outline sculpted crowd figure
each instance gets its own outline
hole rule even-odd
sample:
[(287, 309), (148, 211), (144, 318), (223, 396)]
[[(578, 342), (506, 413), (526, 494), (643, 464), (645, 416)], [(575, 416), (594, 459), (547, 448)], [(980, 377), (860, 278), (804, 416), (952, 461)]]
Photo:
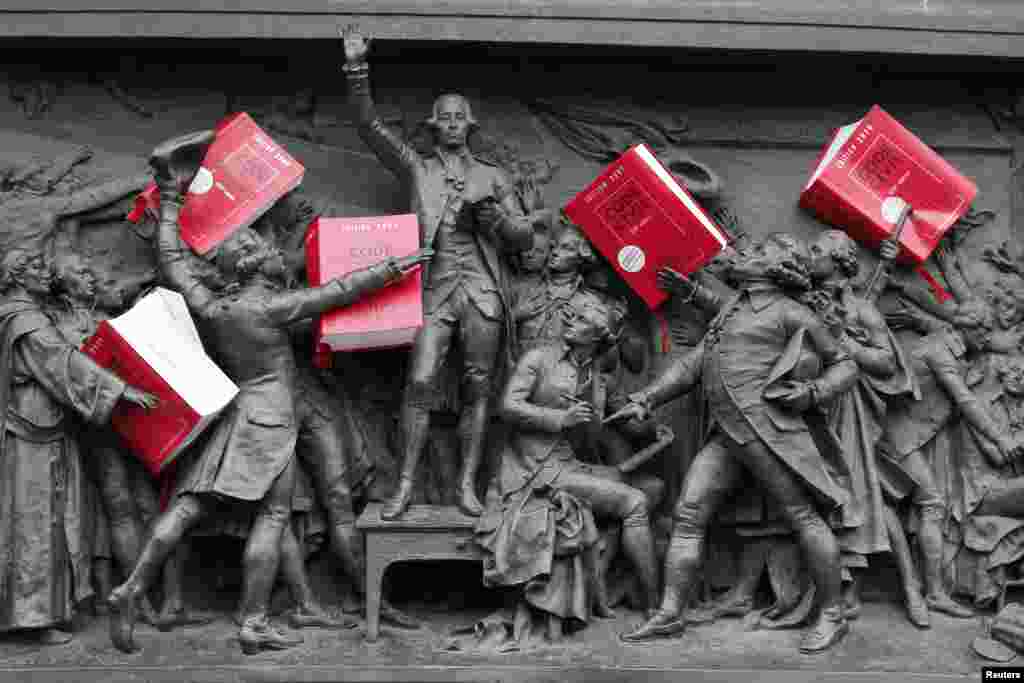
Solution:
[[(872, 556), (894, 554), (911, 623), (927, 629), (932, 611), (963, 619), (976, 613), (951, 596), (966, 591), (980, 607), (1004, 590), (1023, 543), (1014, 532), (1024, 526), (1024, 353), (1024, 271), (1004, 249), (987, 254), (1009, 284), (985, 294), (971, 284), (963, 254), (948, 241), (935, 258), (955, 297), (943, 305), (892, 273), (899, 246), (885, 241), (879, 251), (883, 274), (865, 289), (862, 249), (842, 231), (824, 230), (807, 245), (786, 232), (739, 239), (710, 267), (691, 277), (662, 269), (657, 282), (671, 297), (663, 310), (669, 351), (641, 345), (621, 290), (581, 230), (543, 207), (535, 162), (522, 162), (513, 175), (474, 154), (471, 142), (478, 124), (465, 97), (449, 94), (435, 100), (428, 122), (435, 144), (424, 154), (382, 122), (369, 93), (368, 39), (352, 26), (342, 32), (349, 97), (364, 142), (407, 188), (421, 228), (419, 252), (362, 269), (320, 287), (304, 287), (303, 237), (314, 210), (298, 190), (279, 200), (254, 226), (237, 231), (204, 260), (187, 249), (177, 228), (184, 195), (214, 134), (205, 131), (174, 138), (154, 149), (149, 161), (161, 195), (153, 246), (156, 268), (102, 289), (78, 248), (78, 215), (120, 198), (138, 179), (59, 203), (49, 196), (82, 152), (26, 175), (7, 168), (0, 177), (9, 216), (22, 216), (31, 235), (54, 234), (50, 246), (7, 248), (0, 262), (0, 401), (6, 405), (0, 439), (0, 631), (33, 630), (42, 644), (67, 642), (71, 611), (113, 560), (127, 578), (105, 596), (113, 645), (123, 652), (135, 652), (134, 626), (140, 618), (162, 629), (207, 623), (211, 616), (187, 610), (181, 588), (189, 533), (231, 533), (245, 538), (243, 588), (235, 616), (242, 651), (284, 650), (302, 641), (272, 624), (267, 613), (275, 580), (290, 590), (292, 627), (343, 628), (356, 624), (319, 603), (306, 570), (306, 543), (315, 523), (357, 598), (343, 611), (358, 612), (368, 565), (357, 520), (377, 459), (343, 377), (313, 366), (311, 321), (423, 269), (424, 323), (411, 349), (397, 420), (400, 475), (379, 517), (398, 526), (410, 511), (418, 467), (450, 369), (461, 379), (457, 430), (461, 468), (453, 483), (457, 508), (473, 522), (484, 586), (514, 588), (517, 624), (540, 616), (551, 639), (594, 618), (615, 618), (608, 579), (613, 562), (625, 565), (643, 621), (620, 635), (624, 643), (640, 644), (681, 634), (689, 623), (752, 612), (763, 564), (742, 568), (725, 594), (698, 605), (710, 527), (741, 502), (761, 509), (748, 523), (779, 544), (793, 544), (811, 584), (800, 602), (780, 600), (758, 622), (770, 628), (807, 624), (798, 648), (820, 653), (840, 642), (860, 612), (860, 580)], [(118, 400), (153, 409), (158, 400), (103, 370), (76, 349), (104, 320), (125, 309), (154, 281), (182, 293), (211, 355), (241, 391), (206, 435), (179, 460), (169, 498), (159, 503), (156, 484), (105, 425)], [(973, 562), (977, 579), (967, 591), (946, 558)], [(417, 622), (384, 601), (381, 617), (392, 625), (416, 628)], [(640, 390), (629, 391), (620, 378), (649, 370)], [(659, 534), (658, 514), (667, 501), (672, 530)], [(685, 439), (676, 440), (665, 419), (686, 426)], [(163, 573), (160, 611), (149, 595)], [(35, 180), (31, 193), (13, 189), (18, 178)]]

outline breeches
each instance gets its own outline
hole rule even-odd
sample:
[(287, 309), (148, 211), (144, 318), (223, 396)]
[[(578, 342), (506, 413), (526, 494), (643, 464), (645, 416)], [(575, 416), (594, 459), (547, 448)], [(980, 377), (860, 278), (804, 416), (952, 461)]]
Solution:
[(677, 532), (702, 537), (712, 517), (727, 495), (739, 485), (744, 470), (750, 471), (761, 487), (774, 497), (786, 521), (796, 530), (809, 526), (825, 525), (814, 506), (810, 493), (795, 473), (791, 470), (758, 439), (739, 446), (720, 431), (699, 452), (688, 470), (674, 512), (674, 516)]
[(493, 377), (503, 339), (504, 320), (486, 317), (459, 288), (446, 301), (428, 316), (416, 338), (411, 354), (406, 393), (406, 400), (427, 409), (433, 409), (438, 377), (450, 352), (453, 341), (457, 339), (462, 353), (464, 376), (464, 390), (468, 401), (487, 398), (491, 393)]
[(296, 452), (312, 479), (321, 503), (327, 510), (331, 523), (351, 522), (355, 519), (349, 475), (348, 456), (342, 430), (344, 426), (341, 420), (330, 412), (323, 414), (314, 407), (301, 417)]

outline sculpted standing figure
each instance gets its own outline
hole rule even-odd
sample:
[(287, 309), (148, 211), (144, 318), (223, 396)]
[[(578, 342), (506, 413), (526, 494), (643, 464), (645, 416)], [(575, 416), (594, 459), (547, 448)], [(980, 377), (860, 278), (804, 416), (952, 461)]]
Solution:
[[(876, 457), (877, 445), (882, 436), (888, 402), (919, 399), (917, 383), (908, 358), (875, 305), (875, 296), (885, 288), (885, 277), (877, 282), (873, 291), (854, 290), (853, 281), (860, 269), (857, 244), (842, 230), (826, 230), (810, 247), (816, 290), (808, 297), (819, 314), (861, 370), (854, 388), (838, 397), (829, 408), (829, 424), (840, 439), (851, 475), (851, 490), (861, 522), (858, 526), (840, 531), (839, 539), (844, 564), (852, 575), (844, 599), (847, 615), (852, 618), (860, 612), (859, 570), (867, 566), (867, 557), (872, 554), (891, 551), (895, 554), (903, 580), (908, 615), (912, 623), (925, 629), (929, 625), (928, 610), (921, 596), (918, 576), (898, 517), (884, 499)], [(880, 257), (887, 265), (898, 255), (899, 247), (894, 240), (882, 243)]]
[(0, 630), (39, 629), (43, 644), (66, 642), (71, 636), (56, 629), (71, 619), (72, 604), (89, 594), (89, 570), (81, 542), (81, 465), (67, 414), (70, 409), (92, 424), (106, 423), (119, 399), (129, 401), (147, 409), (156, 405), (156, 398), (126, 384), (67, 343), (39, 303), (52, 292), (53, 271), (41, 253), (14, 248), (7, 251), (0, 263), (0, 282), (5, 296), (0, 306), (0, 435)]
[[(689, 591), (698, 576), (707, 528), (717, 508), (748, 470), (775, 499), (783, 515), (797, 535), (820, 595), (821, 611), (799, 645), (803, 652), (819, 652), (835, 644), (848, 630), (841, 606), (839, 549), (834, 535), (817, 509), (818, 500), (834, 510), (848, 502), (827, 465), (827, 453), (819, 451), (801, 412), (824, 404), (853, 385), (858, 368), (813, 313), (783, 293), (782, 284), (809, 286), (806, 258), (797, 241), (787, 234), (774, 234), (749, 249), (732, 265), (732, 278), (738, 281), (740, 293), (724, 306), (695, 350), (672, 366), (652, 384), (631, 397), (631, 403), (616, 415), (643, 418), (653, 408), (689, 390), (700, 380), (708, 401), (713, 433), (688, 470), (674, 513), (674, 527), (666, 561), (663, 599), (659, 610), (645, 623), (622, 638), (629, 643), (681, 633), (685, 623), (681, 614)], [(812, 341), (825, 366), (824, 374), (812, 381), (782, 381), (798, 355), (790, 352), (805, 334)]]
[(161, 195), (157, 261), (163, 278), (185, 297), (225, 371), (239, 387), (239, 394), (221, 417), (205, 445), (179, 477), (177, 494), (170, 508), (159, 518), (131, 576), (111, 594), (110, 602), (118, 618), (111, 620), (111, 637), (118, 649), (132, 651), (135, 600), (149, 588), (165, 558), (191, 527), (213, 512), (220, 501), (259, 506), (246, 546), (243, 563), (244, 578), (239, 639), (245, 653), (290, 647), (299, 643), (270, 625), (267, 615), (268, 598), (278, 569), (283, 528), (290, 518), (297, 433), (294, 392), (297, 372), (289, 325), (348, 304), (362, 296), (394, 282), (426, 259), (423, 251), (402, 259), (392, 259), (334, 280), (321, 287), (288, 291), (284, 289), (285, 264), (281, 253), (250, 229), (239, 230), (220, 246), (214, 258), (219, 269), (239, 280), (239, 288), (222, 296), (209, 289), (195, 271), (194, 256), (180, 238), (178, 220), (183, 197), (214, 134), (207, 132), (176, 138), (156, 148), (150, 160)]
[(938, 435), (952, 420), (955, 408), (977, 438), (977, 446), (995, 462), (1010, 461), (1024, 450), (1024, 446), (1015, 442), (994, 422), (985, 405), (968, 385), (966, 354), (987, 350), (993, 331), (993, 317), (991, 309), (979, 299), (973, 298), (960, 303), (953, 318), (955, 327), (944, 326), (919, 340), (910, 350), (911, 361), (920, 384), (921, 400), (896, 403), (888, 415), (884, 436), (880, 445), (882, 471), (888, 494), (898, 500), (909, 497), (920, 513), (919, 539), (928, 608), (956, 617), (969, 618), (973, 612), (950, 598), (944, 583), (942, 570), (943, 540), (942, 527), (949, 509), (928, 457)]
[(370, 93), (367, 53), (370, 42), (351, 26), (343, 33), (350, 98), (357, 112), (361, 136), (386, 166), (409, 186), (412, 210), (418, 215), (422, 245), (436, 249), (434, 261), (424, 274), (424, 325), (414, 343), (399, 424), (402, 437), (403, 465), (398, 489), (381, 514), (386, 520), (400, 517), (410, 504), (416, 467), (429, 433), (430, 411), (435, 405), (436, 381), (455, 338), (460, 342), (464, 363), (463, 407), (459, 425), (462, 462), (458, 501), (461, 511), (477, 517), (483, 510), (475, 491), (475, 476), (482, 457), (495, 374), (502, 365), (500, 355), (503, 339), (510, 345), (513, 338), (506, 269), (501, 251), (516, 252), (531, 246), (533, 228), (520, 211), (508, 179), (502, 171), (475, 158), (467, 145), (468, 135), (477, 125), (467, 100), (459, 95), (443, 95), (435, 101), (430, 121), (437, 142), (433, 153), (425, 156), (385, 128), (377, 114)]

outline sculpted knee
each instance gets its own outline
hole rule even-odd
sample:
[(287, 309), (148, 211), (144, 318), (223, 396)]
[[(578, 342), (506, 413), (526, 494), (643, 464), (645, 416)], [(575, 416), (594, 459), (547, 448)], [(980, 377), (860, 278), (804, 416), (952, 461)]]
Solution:
[(647, 499), (645, 494), (639, 490), (633, 489), (625, 501), (626, 514), (624, 515), (623, 522), (623, 526), (644, 526), (649, 525), (649, 515)]
[(673, 536), (683, 536), (702, 537), (708, 518), (700, 504), (694, 501), (684, 501), (678, 503), (673, 513)]

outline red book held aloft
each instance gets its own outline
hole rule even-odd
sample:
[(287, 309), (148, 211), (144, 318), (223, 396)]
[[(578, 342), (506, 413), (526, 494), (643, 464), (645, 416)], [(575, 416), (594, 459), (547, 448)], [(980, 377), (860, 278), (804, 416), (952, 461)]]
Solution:
[[(389, 216), (350, 218), (318, 218), (312, 223), (306, 236), (307, 277), (311, 286), (319, 286), (333, 279), (375, 264), (389, 257), (404, 257), (419, 250), (419, 226), (415, 214)], [(361, 299), (355, 303), (322, 316), (318, 324), (316, 338), (316, 357), (321, 365), (331, 352), (386, 348), (410, 345), (423, 324), (421, 273), (417, 271), (400, 282)]]
[(181, 294), (166, 289), (158, 288), (141, 299), (128, 312), (101, 324), (94, 335), (83, 344), (82, 351), (103, 367), (112, 371), (127, 383), (158, 396), (161, 402), (158, 407), (148, 412), (124, 401), (118, 402), (111, 419), (112, 426), (125, 444), (143, 463), (155, 477), (203, 431), (237, 394), (238, 388), (205, 354)]
[[(225, 117), (216, 127), (216, 138), (208, 150), (201, 167), (189, 188), (178, 220), (183, 241), (199, 254), (206, 254), (237, 230), (252, 224), (278, 200), (301, 183), (305, 168), (275, 142), (244, 112)], [(156, 211), (159, 207), (159, 193), (155, 184), (151, 184), (136, 200), (135, 208), (127, 217), (134, 222), (141, 220), (147, 208)]]
[(657, 285), (656, 272), (663, 267), (670, 267), (684, 274), (690, 274), (705, 265), (728, 243), (727, 236), (643, 143), (630, 149), (565, 206), (564, 214), (582, 230), (623, 279), (652, 310), (668, 297)]
[(846, 230), (855, 239), (873, 247), (892, 234), (905, 202), (910, 204), (912, 212), (900, 236), (901, 260), (912, 263), (923, 263), (955, 221), (964, 215), (977, 193), (976, 185), (939, 156), (896, 120), (876, 105), (860, 120), (838, 130), (821, 156), (809, 181), (800, 196), (800, 205), (827, 223)]

